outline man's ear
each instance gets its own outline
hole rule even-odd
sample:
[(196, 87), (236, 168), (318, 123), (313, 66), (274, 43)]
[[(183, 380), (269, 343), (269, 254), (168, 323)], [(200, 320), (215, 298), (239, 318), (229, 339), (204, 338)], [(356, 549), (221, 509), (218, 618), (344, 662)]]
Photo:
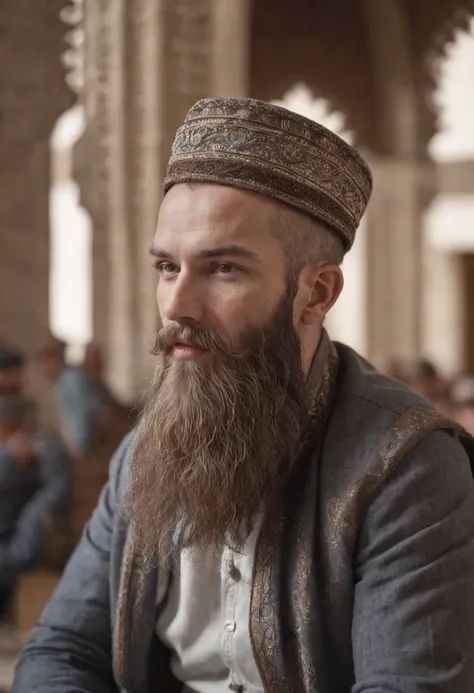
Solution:
[(300, 274), (298, 291), (295, 301), (295, 322), (304, 325), (320, 325), (326, 315), (334, 305), (343, 289), (344, 281), (342, 270), (337, 264), (327, 264), (316, 267), (305, 267)]

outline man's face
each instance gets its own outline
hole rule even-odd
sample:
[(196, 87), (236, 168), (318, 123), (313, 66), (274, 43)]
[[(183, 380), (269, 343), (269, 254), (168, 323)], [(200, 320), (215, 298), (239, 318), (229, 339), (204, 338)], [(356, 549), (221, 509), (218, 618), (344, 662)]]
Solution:
[[(213, 329), (226, 336), (232, 344), (238, 343), (240, 336), (249, 330), (264, 328), (286, 290), (285, 258), (282, 244), (270, 233), (276, 219), (274, 203), (260, 196), (222, 186), (200, 184), (195, 186), (179, 185), (172, 188), (163, 201), (152, 249), (153, 262), (158, 274), (157, 302), (163, 327), (172, 324)], [(192, 350), (176, 347), (172, 355), (176, 358), (187, 359), (199, 358), (200, 354)]]
[(157, 333), (155, 352), (158, 362), (134, 447), (132, 463), (131, 516), (135, 530), (150, 553), (167, 558), (176, 538), (180, 546), (217, 550), (226, 542), (242, 548), (257, 512), (275, 501), (299, 453), (304, 385), (300, 341), (293, 323), (293, 287), (287, 287), (282, 246), (271, 236), (269, 208), (256, 197), (213, 186), (203, 186), (193, 190), (183, 187), (172, 190), (162, 209), (153, 247), (159, 274), (158, 300), (163, 326)]

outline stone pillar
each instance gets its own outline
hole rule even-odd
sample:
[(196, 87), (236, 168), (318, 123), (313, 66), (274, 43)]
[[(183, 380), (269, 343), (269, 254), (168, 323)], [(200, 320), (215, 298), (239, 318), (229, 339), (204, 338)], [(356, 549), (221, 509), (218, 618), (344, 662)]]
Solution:
[(451, 375), (462, 371), (465, 364), (464, 338), (466, 306), (463, 288), (462, 261), (458, 254), (446, 248), (435, 247), (425, 233), (423, 259), (424, 264), (423, 281), (424, 285), (423, 296), (422, 355), (434, 362), (444, 373)]
[(407, 21), (399, 0), (386, 0), (382, 3), (377, 0), (364, 0), (368, 22), (368, 39), (375, 85), (378, 134), (378, 139), (385, 153), (410, 158), (414, 156), (419, 146), (418, 135), (418, 123), (419, 119), (417, 95), (411, 61), (411, 37)]
[(249, 91), (250, 67), (250, 38), (251, 0), (213, 0), (212, 15), (212, 28), (213, 38), (211, 46), (212, 94), (225, 97), (237, 97), (246, 96)]
[(371, 157), (375, 181), (374, 194), (367, 215), (367, 328), (368, 356), (380, 366), (384, 366), (389, 358), (398, 357), (412, 360), (420, 355), (422, 310), (422, 221), (425, 194), (422, 174), (428, 174), (428, 182), (432, 177), (425, 157), (419, 155), (419, 139), (420, 105), (416, 91), (413, 71), (411, 37), (405, 14), (398, 0), (391, 0), (381, 3), (376, 0), (365, 0), (369, 41), (377, 101), (376, 108), (377, 139), (381, 145), (379, 155)]
[(104, 122), (106, 130), (103, 141), (104, 166), (107, 174), (105, 201), (109, 273), (107, 290), (108, 294), (108, 326), (109, 332), (108, 367), (113, 376), (115, 388), (123, 398), (128, 399), (133, 395), (135, 378), (135, 324), (134, 319), (135, 311), (133, 286), (134, 276), (133, 262), (135, 250), (128, 222), (127, 196), (129, 192), (127, 170), (126, 130), (127, 126), (125, 106), (128, 100), (125, 77), (126, 35), (125, 17), (127, 0), (112, 0), (107, 3), (104, 19), (108, 28), (108, 45), (101, 48), (108, 61), (103, 87), (105, 99), (104, 108)]
[(420, 257), (423, 187), (427, 173), (415, 162), (383, 158), (373, 159), (368, 160), (374, 173), (374, 194), (366, 216), (367, 250), (367, 305), (368, 357), (379, 366), (384, 366), (389, 358), (396, 357), (410, 360), (420, 356), (421, 340), (421, 315), (420, 306), (422, 286), (421, 277), (422, 270)]
[(127, 35), (126, 78), (127, 82), (126, 131), (127, 171), (128, 180), (127, 201), (127, 221), (131, 244), (133, 275), (134, 332), (135, 368), (133, 379), (133, 395), (139, 394), (149, 362), (149, 353), (156, 328), (156, 303), (154, 295), (154, 279), (149, 259), (149, 252), (154, 230), (160, 198), (160, 152), (163, 136), (160, 126), (161, 94), (164, 77), (162, 68), (163, 38), (162, 28), (163, 14), (162, 2), (156, 1), (152, 3), (147, 0), (134, 0), (128, 4), (126, 16)]
[(462, 287), (464, 295), (464, 340), (463, 346), (464, 356), (464, 365), (467, 373), (474, 374), (474, 312), (472, 309), (472, 298), (474, 294), (474, 253), (462, 255), (460, 259), (462, 278)]
[(105, 149), (108, 143), (107, 136), (106, 106), (108, 95), (108, 70), (112, 67), (109, 60), (110, 35), (107, 14), (107, 2), (94, 0), (84, 0), (82, 26), (84, 34), (83, 59), (83, 87), (80, 94), (80, 101), (84, 111), (86, 125), (84, 133), (75, 146), (73, 160), (73, 175), (80, 187), (80, 201), (91, 217), (93, 229), (92, 245), (93, 323), (94, 338), (103, 346), (107, 362), (108, 358), (109, 315), (108, 302), (109, 268), (106, 201), (108, 178), (105, 154)]
[(134, 251), (129, 232), (127, 212), (126, 109), (127, 96), (126, 87), (126, 9), (128, 4), (123, 0), (85, 0), (83, 27), (85, 36), (84, 45), (84, 87), (80, 97), (85, 111), (86, 129), (74, 152), (74, 175), (81, 189), (81, 202), (91, 216), (93, 227), (93, 311), (94, 337), (102, 346), (105, 358), (107, 378), (118, 396), (125, 401), (133, 398), (135, 378), (135, 352), (134, 347), (136, 332), (134, 325), (133, 261)]
[[(25, 0), (21, 2), (0, 3), (0, 23), (2, 27), (2, 38), (0, 42), (0, 100), (1, 104), (0, 153), (0, 333), (3, 338), (17, 344), (31, 356), (47, 335), (49, 326), (49, 229), (50, 137), (57, 119), (72, 104), (74, 99), (65, 82), (60, 60), (65, 29), (60, 20), (60, 12), (66, 0)], [(34, 388), (44, 402), (47, 388), (39, 381)]]
[(342, 267), (345, 282), (342, 294), (328, 315), (326, 321), (326, 327), (331, 338), (346, 344), (365, 357), (367, 353), (368, 344), (367, 325), (368, 318), (366, 302), (367, 290), (366, 282), (367, 276), (367, 240), (366, 219), (364, 218), (358, 228), (354, 245), (345, 258)]
[(161, 185), (175, 132), (191, 105), (200, 98), (212, 95), (245, 95), (247, 91), (247, 72), (248, 0), (158, 0), (135, 0), (127, 6), (126, 22), (128, 39), (127, 70), (128, 87), (127, 112), (128, 216), (129, 232), (132, 236), (135, 255), (136, 361), (136, 384), (145, 381), (152, 365), (147, 355), (153, 342), (157, 321), (155, 294), (156, 279), (151, 271), (148, 253), (154, 231), (161, 194)]
[[(245, 95), (248, 90), (247, 45), (249, 0), (97, 0), (85, 0), (85, 67), (86, 75), (83, 99), (89, 117), (87, 130), (76, 150), (77, 174), (83, 194), (82, 200), (94, 220), (94, 300), (96, 337), (106, 346), (109, 378), (114, 389), (125, 399), (134, 399), (152, 366), (147, 357), (156, 327), (155, 281), (148, 255), (161, 197), (161, 185), (175, 132), (191, 105), (200, 98), (216, 94)], [(101, 164), (92, 163), (100, 158)]]

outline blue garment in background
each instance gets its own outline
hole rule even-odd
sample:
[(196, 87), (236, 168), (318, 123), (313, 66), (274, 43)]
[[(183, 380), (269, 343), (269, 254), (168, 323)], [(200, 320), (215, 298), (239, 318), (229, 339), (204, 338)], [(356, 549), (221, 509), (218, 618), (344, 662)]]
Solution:
[(87, 377), (81, 367), (65, 366), (59, 375), (54, 385), (60, 419), (66, 439), (74, 452), (79, 455), (85, 454), (89, 451), (101, 403), (100, 390)]
[(23, 572), (33, 569), (40, 556), (43, 543), (43, 525), (46, 517), (51, 516), (62, 522), (67, 521), (71, 499), (71, 469), (69, 457), (63, 445), (57, 437), (46, 432), (33, 433), (32, 439), (36, 454), (36, 461), (26, 467), (16, 458), (6, 446), (0, 444), (0, 585), (13, 585)]

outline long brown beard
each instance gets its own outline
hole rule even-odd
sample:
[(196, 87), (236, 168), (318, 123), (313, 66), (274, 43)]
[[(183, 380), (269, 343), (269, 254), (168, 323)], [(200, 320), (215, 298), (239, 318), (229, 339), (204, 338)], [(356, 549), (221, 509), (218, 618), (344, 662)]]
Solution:
[[(225, 543), (240, 551), (251, 530), (256, 513), (274, 502), (288, 477), (300, 450), (301, 417), (304, 389), (300, 344), (292, 319), (292, 301), (288, 296), (280, 305), (266, 329), (249, 333), (236, 346), (215, 331), (173, 325), (158, 331), (154, 353), (159, 356), (159, 363), (147, 396), (132, 459), (131, 516), (136, 535), (147, 555), (166, 562), (175, 547), (219, 551)], [(168, 357), (176, 340), (209, 350), (209, 354), (197, 361), (178, 361)]]

